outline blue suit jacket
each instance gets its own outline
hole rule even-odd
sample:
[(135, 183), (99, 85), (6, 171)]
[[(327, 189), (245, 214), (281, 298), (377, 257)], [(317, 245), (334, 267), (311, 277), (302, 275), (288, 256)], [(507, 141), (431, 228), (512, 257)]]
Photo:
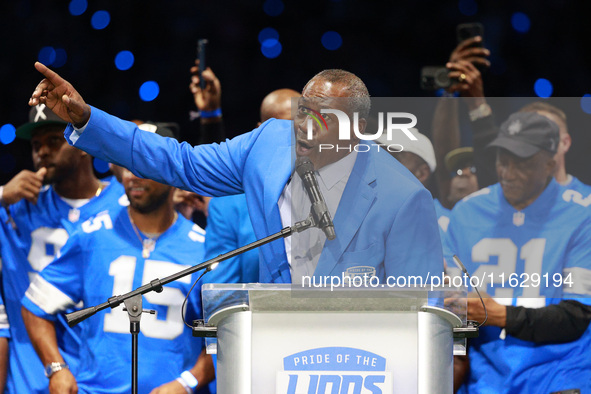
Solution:
[[(205, 240), (205, 260), (210, 259), (256, 241), (256, 237), (251, 222), (246, 201), (245, 194), (212, 198), (208, 205), (207, 230)], [(259, 252), (256, 248), (221, 263), (219, 268), (209, 272), (203, 277), (203, 283), (254, 283), (259, 281)]]
[[(252, 131), (220, 144), (201, 145), (196, 147), (138, 129), (135, 124), (121, 120), (93, 107), (90, 120), (85, 130), (80, 135), (69, 125), (65, 132), (68, 142), (96, 157), (124, 166), (137, 175), (206, 195), (216, 196), (245, 193), (255, 233), (259, 239), (281, 230), (282, 226), (277, 202), (291, 174), (294, 160), (291, 122), (271, 119)], [(366, 153), (360, 151), (334, 218), (336, 240), (326, 242), (314, 275), (319, 276), (345, 275), (353, 276), (365, 273), (376, 276), (383, 281), (389, 276), (440, 276), (443, 269), (441, 244), (431, 195), (408, 170), (387, 153), (374, 146)], [(291, 277), (283, 240), (279, 239), (261, 247), (260, 282), (290, 283)]]

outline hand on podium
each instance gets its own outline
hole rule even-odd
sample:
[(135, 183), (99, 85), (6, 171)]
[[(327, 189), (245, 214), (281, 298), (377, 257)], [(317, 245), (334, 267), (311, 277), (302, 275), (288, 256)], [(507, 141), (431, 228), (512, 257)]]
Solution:
[[(506, 323), (506, 306), (502, 305), (498, 303), (486, 293), (482, 293), (482, 298), (488, 312), (488, 319), (485, 325), (504, 328)], [(485, 320), (485, 312), (481, 300), (476, 293), (470, 293), (467, 300), (468, 318), (470, 320), (481, 322)]]

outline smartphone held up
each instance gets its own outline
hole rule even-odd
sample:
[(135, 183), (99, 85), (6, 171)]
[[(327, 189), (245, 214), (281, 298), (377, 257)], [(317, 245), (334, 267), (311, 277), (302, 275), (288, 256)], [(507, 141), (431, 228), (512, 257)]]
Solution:
[(199, 79), (200, 87), (203, 91), (205, 89), (206, 83), (202, 76), (203, 71), (207, 68), (206, 55), (207, 51), (208, 39), (199, 39), (197, 43), (197, 55), (199, 62)]

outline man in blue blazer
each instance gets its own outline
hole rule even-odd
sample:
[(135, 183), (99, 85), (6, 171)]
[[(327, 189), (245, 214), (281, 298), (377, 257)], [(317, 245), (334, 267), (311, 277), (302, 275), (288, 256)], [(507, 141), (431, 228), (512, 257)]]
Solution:
[[(311, 257), (313, 276), (318, 279), (363, 277), (375, 278), (374, 284), (403, 286), (413, 282), (411, 276), (420, 277), (424, 280), (443, 274), (443, 260), (435, 213), (430, 194), (411, 173), (386, 152), (373, 145), (365, 145), (355, 137), (348, 141), (338, 140), (338, 120), (333, 114), (320, 114), (321, 108), (335, 108), (347, 113), (359, 112), (358, 130), (364, 130), (369, 109), (369, 95), (362, 81), (353, 74), (340, 70), (327, 70), (312, 78), (305, 87), (294, 122), (272, 119), (252, 131), (220, 144), (203, 145), (195, 147), (140, 130), (135, 124), (121, 120), (87, 104), (72, 85), (40, 63), (34, 65), (45, 76), (33, 93), (29, 105), (44, 103), (69, 124), (65, 134), (68, 142), (92, 155), (125, 167), (138, 175), (205, 195), (216, 196), (245, 193), (256, 236), (260, 239), (280, 230), (292, 220), (283, 208), (292, 204), (290, 185), (297, 184), (296, 174), (292, 175), (295, 156), (308, 156), (320, 176), (321, 191), (334, 218), (336, 240), (327, 240), (321, 235), (309, 242), (311, 247), (320, 245), (315, 257)], [(278, 240), (261, 247), (260, 282), (292, 283), (292, 256), (287, 248), (293, 250), (291, 243)], [(343, 143), (360, 149), (330, 149), (326, 147)], [(314, 131), (307, 133), (311, 123)]]

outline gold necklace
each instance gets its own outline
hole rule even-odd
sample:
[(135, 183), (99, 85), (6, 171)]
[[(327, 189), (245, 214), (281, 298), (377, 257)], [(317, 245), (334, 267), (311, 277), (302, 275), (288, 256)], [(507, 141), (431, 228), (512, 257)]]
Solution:
[(95, 194), (95, 197), (98, 197), (101, 193), (105, 185), (106, 184), (100, 181), (99, 182), (99, 186)]
[[(146, 236), (145, 240), (140, 234), (146, 234), (140, 232), (134, 222), (130, 213), (129, 206), (127, 210), (128, 212), (128, 216), (130, 220), (133, 229), (136, 235), (140, 241), (142, 245), (142, 256), (145, 260), (150, 257), (150, 253), (154, 251), (156, 242), (159, 238), (164, 232), (161, 233), (153, 237)], [(178, 216), (175, 210), (174, 215), (170, 225), (166, 228), (168, 229), (176, 220)]]

